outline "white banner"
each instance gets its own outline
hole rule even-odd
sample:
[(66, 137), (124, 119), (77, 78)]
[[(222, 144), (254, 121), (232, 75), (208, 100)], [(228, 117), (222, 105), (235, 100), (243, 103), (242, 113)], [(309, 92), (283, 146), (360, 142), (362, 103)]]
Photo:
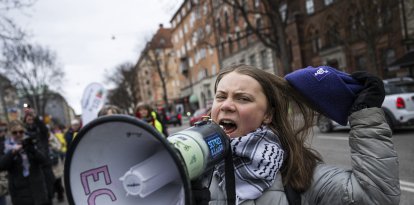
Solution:
[(99, 111), (103, 106), (105, 102), (107, 93), (105, 88), (99, 83), (90, 83), (85, 89), (81, 100), (82, 112), (82, 123), (83, 127), (85, 125), (96, 118)]

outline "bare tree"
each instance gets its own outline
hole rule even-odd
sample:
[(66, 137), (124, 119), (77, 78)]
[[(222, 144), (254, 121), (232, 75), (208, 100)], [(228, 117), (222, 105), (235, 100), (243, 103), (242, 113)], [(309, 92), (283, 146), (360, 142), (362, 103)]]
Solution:
[(121, 64), (116, 67), (113, 73), (107, 74), (106, 79), (107, 81), (115, 84), (115, 88), (109, 92), (108, 96), (108, 100), (110, 104), (118, 106), (119, 108), (128, 113), (132, 113), (135, 107), (139, 100), (135, 92), (138, 90), (137, 85), (138, 87), (137, 80), (137, 74), (135, 66), (131, 62), (126, 62)]
[[(367, 70), (383, 77), (383, 68), (381, 68), (377, 51), (378, 47), (377, 47), (384, 38), (394, 39), (394, 35), (400, 32), (398, 24), (399, 25), (399, 1), (379, 0), (372, 1), (362, 0), (351, 0), (347, 1), (344, 1), (337, 5), (334, 11), (326, 14), (329, 15), (336, 14), (336, 20), (339, 24), (335, 23), (329, 27), (327, 33), (332, 41), (335, 41), (347, 47), (351, 44), (359, 41), (365, 43), (367, 47)], [(342, 35), (339, 31), (338, 25), (344, 25), (344, 29), (347, 35)]]
[(146, 47), (141, 54), (144, 58), (150, 65), (155, 67), (160, 80), (163, 92), (163, 99), (165, 103), (165, 107), (168, 109), (170, 108), (168, 100), (168, 96), (166, 84), (166, 76), (164, 74), (167, 69), (165, 64), (160, 63), (160, 61), (165, 60), (164, 54), (165, 50), (164, 44), (159, 42), (155, 42), (153, 39), (153, 41), (148, 43)]
[(29, 103), (41, 116), (45, 114), (45, 107), (50, 96), (50, 91), (54, 89), (59, 91), (62, 80), (64, 76), (64, 72), (57, 62), (57, 58), (54, 52), (45, 47), (38, 45), (27, 44), (15, 44), (4, 47), (3, 54), (5, 60), (0, 67), (17, 88), (21, 97), (26, 99)]
[[(247, 25), (245, 29), (239, 37), (240, 38), (247, 38), (253, 34), (267, 47), (273, 50), (277, 59), (279, 59), (282, 64), (284, 73), (288, 73), (291, 69), (291, 60), (292, 60), (287, 39), (286, 32), (287, 22), (289, 15), (291, 5), (289, 3), (292, 1), (278, 0), (263, 0), (259, 1), (237, 0), (223, 0), (223, 2), (232, 8), (233, 16), (237, 18), (240, 17)], [(226, 33), (231, 32), (231, 30), (227, 29), (221, 23), (219, 30)], [(274, 73), (278, 73), (276, 69)], [(261, 18), (257, 18), (258, 15)]]
[(16, 25), (15, 21), (7, 14), (10, 14), (10, 11), (19, 10), (32, 6), (37, 0), (0, 0), (0, 41), (15, 40), (21, 40), (24, 36), (25, 34), (23, 30)]

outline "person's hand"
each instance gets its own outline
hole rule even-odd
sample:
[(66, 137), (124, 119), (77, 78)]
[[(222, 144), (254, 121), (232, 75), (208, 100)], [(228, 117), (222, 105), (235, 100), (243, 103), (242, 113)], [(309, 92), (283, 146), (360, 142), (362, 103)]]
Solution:
[(24, 110), (25, 115), (30, 115), (34, 116), (35, 114), (33, 109), (29, 107), (25, 107)]
[(351, 109), (351, 113), (358, 110), (365, 108), (376, 107), (381, 108), (383, 102), (385, 97), (385, 93), (383, 81), (378, 77), (364, 71), (358, 71), (351, 74), (352, 77), (364, 86), (364, 89), (358, 93), (356, 98)]
[(15, 147), (12, 148), (12, 153), (15, 154), (21, 151), (22, 149), (22, 145), (21, 144), (17, 144), (13, 146)]

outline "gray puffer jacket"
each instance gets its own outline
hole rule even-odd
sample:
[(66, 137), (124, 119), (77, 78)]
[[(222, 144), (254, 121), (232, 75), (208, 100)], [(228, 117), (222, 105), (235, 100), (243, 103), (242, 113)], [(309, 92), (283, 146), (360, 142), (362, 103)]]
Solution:
[[(345, 169), (324, 164), (320, 164), (315, 168), (311, 187), (301, 195), (302, 205), (329, 205), (362, 204), (366, 205), (375, 204), (381, 204), (388, 205), (399, 204), (400, 196), (400, 190), (397, 153), (394, 149), (393, 143), (391, 138), (392, 134), (386, 121), (382, 109), (376, 108), (367, 108), (352, 114), (349, 118), (351, 128), (349, 142), (351, 150), (352, 169)], [(279, 173), (273, 186), (264, 192), (262, 196), (255, 200), (244, 201), (241, 205), (270, 205), (278, 204), (287, 205), (288, 203), (283, 188), (281, 175)], [(226, 205), (225, 191), (219, 187), (217, 178), (213, 177), (212, 183), (210, 184), (211, 198), (210, 205)]]

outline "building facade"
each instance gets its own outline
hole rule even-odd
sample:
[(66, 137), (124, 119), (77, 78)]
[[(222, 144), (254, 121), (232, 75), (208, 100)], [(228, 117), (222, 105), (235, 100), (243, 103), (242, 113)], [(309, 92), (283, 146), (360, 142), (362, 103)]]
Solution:
[(215, 77), (220, 68), (218, 54), (216, 50), (216, 44), (217, 44), (212, 17), (214, 13), (212, 1), (206, 0), (192, 1), (194, 0), (185, 0), (170, 21), (172, 26), (172, 41), (176, 58), (179, 63), (179, 71), (185, 78), (181, 91), (181, 97), (185, 103), (185, 111), (192, 112), (198, 108), (210, 106), (212, 102)]
[[(171, 19), (171, 31), (172, 55), (175, 61), (178, 72), (173, 75), (181, 75), (178, 97), (174, 102), (182, 104), (185, 111), (189, 111), (210, 106), (213, 100), (215, 78), (219, 70), (231, 65), (241, 63), (256, 66), (276, 75), (283, 76), (294, 70), (310, 66), (328, 65), (349, 73), (360, 70), (368, 71), (383, 78), (412, 75), (409, 69), (391, 68), (390, 64), (406, 54), (411, 49), (409, 45), (413, 44), (413, 15), (414, 11), (413, 2), (408, 0), (398, 1), (379, 0), (374, 2), (354, 0), (294, 0), (290, 1), (252, 0), (231, 1), (227, 0), (184, 0)], [(265, 35), (259, 35), (261, 30), (269, 32)], [(279, 24), (273, 22), (276, 18), (280, 19)], [(268, 38), (273, 38), (273, 44), (269, 43)], [(141, 78), (150, 79), (145, 74)], [(275, 25), (281, 25), (275, 29)]]
[(147, 44), (143, 51), (136, 65), (137, 70), (139, 89), (137, 92), (139, 95), (138, 100), (154, 105), (154, 107), (169, 107), (166, 109), (175, 109), (175, 103), (180, 97), (180, 91), (181, 83), (183, 80), (183, 76), (179, 74), (178, 66), (174, 57), (173, 47), (171, 41), (171, 28), (165, 28), (161, 23), (158, 30)]

